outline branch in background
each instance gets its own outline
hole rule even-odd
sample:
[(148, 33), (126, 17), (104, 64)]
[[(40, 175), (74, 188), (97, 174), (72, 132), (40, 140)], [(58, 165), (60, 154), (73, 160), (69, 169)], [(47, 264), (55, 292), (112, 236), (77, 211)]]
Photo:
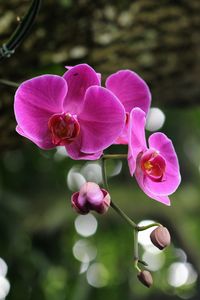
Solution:
[(33, 0), (31, 5), (27, 13), (22, 20), (14, 32), (11, 36), (9, 40), (0, 47), (0, 60), (5, 58), (9, 58), (15, 51), (18, 46), (22, 43), (24, 39), (27, 35), (31, 28), (34, 22), (40, 7), (41, 1), (42, 0)]
[(18, 83), (11, 81), (3, 79), (0, 79), (0, 84), (1, 84), (12, 87), (16, 88), (20, 85)]

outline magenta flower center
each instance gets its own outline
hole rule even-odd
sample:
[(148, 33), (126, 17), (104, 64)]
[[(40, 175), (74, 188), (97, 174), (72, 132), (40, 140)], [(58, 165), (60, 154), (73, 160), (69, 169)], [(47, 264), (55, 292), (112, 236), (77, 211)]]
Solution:
[(165, 174), (166, 164), (165, 159), (156, 151), (151, 149), (144, 152), (141, 157), (141, 168), (146, 175), (154, 181), (159, 181), (159, 182), (163, 180), (164, 172)]
[(56, 146), (60, 146), (64, 145), (69, 144), (74, 141), (77, 136), (78, 136), (80, 131), (80, 127), (79, 123), (76, 118), (76, 116), (74, 116), (69, 113), (67, 113), (62, 114), (58, 114), (54, 115), (50, 118), (48, 122), (48, 126), (51, 132), (52, 139), (52, 143), (56, 145)]

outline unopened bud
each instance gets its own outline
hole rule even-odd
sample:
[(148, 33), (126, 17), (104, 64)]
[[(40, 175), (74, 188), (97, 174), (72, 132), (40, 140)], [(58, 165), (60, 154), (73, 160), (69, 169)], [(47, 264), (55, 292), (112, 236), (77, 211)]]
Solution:
[(162, 226), (159, 226), (151, 232), (150, 237), (151, 240), (154, 245), (161, 250), (162, 250), (169, 245), (170, 245), (171, 239), (170, 234), (167, 228)]
[(108, 209), (110, 205), (110, 197), (109, 193), (105, 190), (100, 188), (96, 183), (90, 182), (86, 182), (81, 188), (79, 192), (74, 193), (71, 198), (72, 205), (75, 210), (79, 213), (81, 214), (85, 214), (89, 213), (90, 210), (94, 210), (100, 214), (104, 214)]
[(153, 279), (151, 273), (149, 271), (145, 270), (144, 270), (140, 272), (137, 276), (140, 282), (144, 285), (149, 288), (151, 287), (153, 283)]

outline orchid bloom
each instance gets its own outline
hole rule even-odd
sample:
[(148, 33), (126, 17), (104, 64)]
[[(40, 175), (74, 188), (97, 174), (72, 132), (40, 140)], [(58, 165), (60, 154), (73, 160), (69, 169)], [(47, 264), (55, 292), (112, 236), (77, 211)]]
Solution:
[(117, 144), (128, 144), (128, 137), (129, 117), (130, 113), (133, 108), (137, 107), (143, 110), (147, 114), (149, 110), (151, 102), (151, 94), (149, 89), (146, 83), (139, 75), (132, 71), (128, 70), (121, 70), (109, 76), (106, 81), (106, 88), (112, 92), (120, 101), (123, 105), (125, 109), (126, 113), (126, 123), (124, 129), (122, 133), (115, 142)]
[(102, 151), (113, 143), (122, 131), (125, 123), (125, 112), (123, 106), (115, 95), (108, 90), (100, 86), (100, 76), (91, 67), (86, 64), (81, 64), (71, 68), (65, 73), (63, 77), (54, 75), (43, 75), (29, 80), (22, 83), (16, 91), (14, 107), (15, 115), (18, 124), (16, 129), (19, 134), (29, 139), (42, 149), (50, 149), (59, 146), (65, 146), (69, 156), (74, 159), (85, 159), (92, 160), (97, 159), (102, 155)]
[(171, 141), (165, 134), (159, 132), (152, 134), (149, 138), (149, 149), (147, 146), (145, 138), (145, 123), (146, 121), (145, 114), (140, 108), (136, 108), (131, 111), (129, 129), (129, 139), (128, 162), (131, 175), (135, 174), (136, 179), (141, 189), (151, 198), (161, 202), (166, 205), (170, 205), (170, 198), (167, 196), (175, 192), (180, 183), (181, 177), (180, 175), (178, 159)]

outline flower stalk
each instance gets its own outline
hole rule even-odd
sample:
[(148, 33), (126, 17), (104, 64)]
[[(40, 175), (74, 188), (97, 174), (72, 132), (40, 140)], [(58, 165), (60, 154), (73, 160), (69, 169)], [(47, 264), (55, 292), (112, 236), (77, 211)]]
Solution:
[[(161, 226), (161, 224), (156, 222), (150, 224), (145, 226), (138, 226), (122, 209), (111, 200), (110, 205), (120, 217), (124, 219), (133, 229), (134, 235), (134, 266), (138, 273), (139, 274), (142, 272), (138, 265), (138, 263), (143, 263), (141, 264), (146, 265), (146, 263), (141, 261), (139, 258), (138, 243), (138, 232), (143, 231), (156, 226)], [(127, 155), (123, 154), (111, 154), (105, 155), (105, 153), (101, 159), (102, 173), (103, 185), (106, 190), (110, 190), (109, 189), (107, 178), (106, 165), (106, 160), (109, 159), (118, 159), (127, 157)]]
[(140, 272), (141, 270), (138, 265), (139, 259), (138, 244), (138, 230), (137, 226), (134, 230), (134, 266), (137, 271)]
[(105, 159), (127, 159), (127, 154), (104, 154), (102, 158)]
[[(132, 227), (135, 229), (137, 227), (136, 223), (131, 220), (122, 209), (118, 207), (112, 200), (110, 205), (117, 213), (121, 217)], [(104, 188), (107, 190), (109, 189), (107, 180), (106, 167), (106, 159), (103, 155), (101, 162), (102, 160), (102, 175)], [(112, 155), (111, 154), (109, 158), (111, 158), (114, 156)]]
[(19, 24), (16, 29), (7, 42), (3, 44), (0, 48), (0, 59), (7, 58), (8, 58), (14, 53), (16, 49), (22, 42), (29, 32), (34, 22), (40, 7), (41, 1), (42, 0), (33, 0), (31, 5), (27, 13)]
[[(128, 216), (118, 205), (113, 202), (113, 200), (112, 200), (110, 205), (116, 212), (121, 217), (135, 230), (139, 232), (139, 231), (143, 231), (152, 227), (162, 225), (159, 223), (153, 223), (146, 226), (139, 226), (131, 219)], [(102, 166), (102, 173), (103, 185), (106, 190), (110, 190), (109, 189), (107, 178), (106, 165), (106, 160), (111, 158), (111, 159), (115, 158), (113, 159), (125, 158), (125, 154), (109, 154), (107, 155), (103, 155), (102, 160), (101, 158)]]
[(17, 88), (19, 87), (19, 84), (15, 82), (8, 80), (4, 79), (0, 79), (0, 84), (1, 84), (12, 87)]

